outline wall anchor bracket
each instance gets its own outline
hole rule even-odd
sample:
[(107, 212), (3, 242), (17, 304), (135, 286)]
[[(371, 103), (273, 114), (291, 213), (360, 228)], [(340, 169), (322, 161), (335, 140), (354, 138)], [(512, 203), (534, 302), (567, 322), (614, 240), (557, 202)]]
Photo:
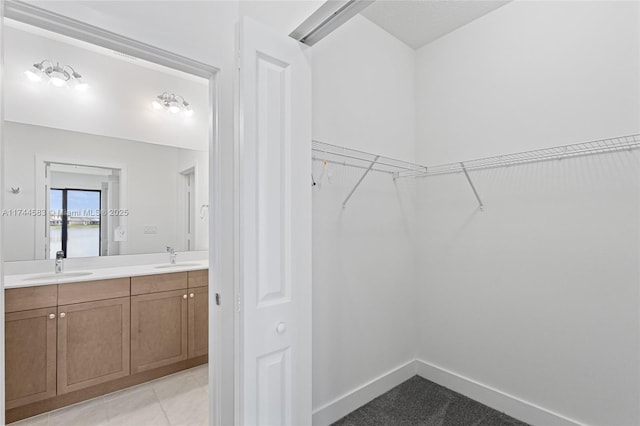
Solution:
[(460, 165), (471, 188), (479, 204), (479, 207), (480, 211), (483, 211), (484, 206), (472, 181), (463, 162), (460, 162)]
[(356, 190), (376, 163), (377, 161), (380, 157), (380, 155), (376, 155), (374, 159), (368, 167), (345, 199), (343, 203), (343, 209)]

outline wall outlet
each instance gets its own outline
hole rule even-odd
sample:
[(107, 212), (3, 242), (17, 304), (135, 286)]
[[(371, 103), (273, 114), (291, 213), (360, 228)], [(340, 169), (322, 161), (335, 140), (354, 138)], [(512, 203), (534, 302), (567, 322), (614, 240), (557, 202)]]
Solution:
[(144, 225), (144, 234), (157, 234), (158, 231), (157, 226), (158, 225)]

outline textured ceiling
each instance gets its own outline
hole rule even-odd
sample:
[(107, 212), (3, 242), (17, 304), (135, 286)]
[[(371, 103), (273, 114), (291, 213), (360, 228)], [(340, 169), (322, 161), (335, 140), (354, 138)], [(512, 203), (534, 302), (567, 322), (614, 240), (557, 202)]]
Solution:
[(446, 34), (504, 5), (510, 1), (491, 1), (481, 0), (475, 1), (459, 0), (378, 0), (361, 12), (362, 15), (411, 47), (417, 49)]

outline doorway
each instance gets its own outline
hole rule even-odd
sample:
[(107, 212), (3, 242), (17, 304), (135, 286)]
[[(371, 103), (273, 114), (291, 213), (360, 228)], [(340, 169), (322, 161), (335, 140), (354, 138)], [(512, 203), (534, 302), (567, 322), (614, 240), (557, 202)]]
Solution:
[[(203, 117), (207, 127), (206, 148), (210, 153), (218, 153), (218, 140), (216, 98), (216, 91), (218, 71), (216, 67), (159, 49), (27, 4), (12, 2), (4, 5), (4, 16), (13, 19), (19, 24), (28, 24), (64, 37), (70, 36), (81, 42), (90, 42), (98, 47), (120, 53), (126, 60), (134, 61), (139, 57), (150, 63), (173, 69), (177, 72), (188, 73), (207, 82), (207, 86), (203, 93), (206, 100), (206, 107), (197, 112)], [(60, 248), (66, 245), (65, 256), (69, 259), (73, 246), (70, 230), (75, 227), (74, 216), (68, 213), (78, 209), (91, 211), (92, 214), (81, 217), (82, 225), (88, 228), (93, 227), (88, 242), (97, 239), (97, 247), (93, 247), (88, 255), (93, 259), (123, 254), (121, 251), (105, 246), (105, 236), (120, 238), (121, 247), (128, 243), (131, 255), (133, 251), (131, 235), (126, 228), (116, 232), (121, 225), (113, 221), (109, 231), (109, 209), (103, 214), (107, 203), (121, 198), (127, 201), (115, 210), (124, 211), (143, 198), (134, 196), (128, 188), (109, 186), (108, 180), (98, 190), (76, 185), (51, 185), (47, 187), (45, 200), (48, 205), (45, 209), (49, 216), (54, 204), (64, 213), (41, 223), (49, 232), (40, 234), (50, 236), (55, 226), (60, 226)], [(210, 284), (208, 298), (210, 308), (208, 321), (209, 359), (209, 409), (213, 424), (218, 424), (220, 416), (218, 382), (221, 358), (219, 354), (220, 346), (216, 342), (219, 338), (219, 316), (217, 291), (219, 284), (218, 271), (210, 269), (205, 279)], [(203, 179), (208, 185), (208, 190), (199, 196), (204, 200), (211, 200), (214, 206), (221, 206), (218, 178), (219, 158), (215, 155), (205, 155), (205, 167), (210, 173)], [(209, 265), (218, 264), (219, 242), (210, 236), (218, 234), (219, 210), (212, 207), (211, 214), (206, 217), (207, 225), (202, 239), (207, 239), (206, 246), (210, 248), (207, 258)], [(157, 237), (168, 226), (155, 215), (147, 215), (140, 225), (147, 242)], [(196, 219), (195, 197), (192, 192), (187, 205), (189, 213), (184, 217), (192, 233)], [(159, 189), (144, 181), (141, 185), (149, 189), (147, 196), (160, 201), (166, 187)], [(195, 246), (195, 235), (189, 235), (185, 243), (187, 249)], [(167, 98), (168, 112), (173, 112), (171, 108), (177, 96)], [(91, 199), (88, 205), (77, 200), (88, 193)], [(3, 278), (10, 271), (3, 265), (0, 269)], [(5, 182), (6, 160), (2, 166), (2, 181)], [(48, 240), (47, 258), (51, 250), (51, 240)], [(6, 140), (3, 136), (1, 149), (6, 149)], [(154, 210), (158, 215), (163, 211), (161, 207)], [(3, 82), (5, 90), (7, 81), (5, 72)], [(3, 133), (6, 127), (3, 119), (1, 124)], [(102, 152), (103, 156), (114, 148)], [(194, 190), (193, 181), (189, 188)], [(5, 221), (3, 228), (8, 228)], [(0, 303), (1, 310), (5, 303)], [(167, 154), (167, 162), (171, 159)], [(4, 416), (3, 408), (0, 416)]]
[(195, 232), (196, 219), (195, 214), (196, 208), (195, 204), (196, 192), (196, 178), (195, 167), (191, 167), (180, 173), (181, 186), (179, 218), (180, 223), (179, 227), (181, 234), (184, 249), (189, 250), (196, 246), (195, 241), (197, 235)]

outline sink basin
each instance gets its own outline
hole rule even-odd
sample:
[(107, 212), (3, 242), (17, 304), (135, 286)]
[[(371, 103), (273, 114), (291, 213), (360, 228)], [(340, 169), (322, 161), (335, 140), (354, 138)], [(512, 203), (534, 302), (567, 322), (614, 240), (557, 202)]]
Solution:
[(48, 279), (61, 278), (61, 279), (66, 278), (73, 278), (87, 276), (93, 274), (92, 272), (65, 272), (61, 273), (40, 274), (24, 279), (24, 281), (31, 281)]
[(180, 262), (182, 263), (170, 264), (166, 264), (155, 266), (155, 268), (161, 269), (174, 268), (189, 267), (200, 266), (200, 263), (190, 262)]

